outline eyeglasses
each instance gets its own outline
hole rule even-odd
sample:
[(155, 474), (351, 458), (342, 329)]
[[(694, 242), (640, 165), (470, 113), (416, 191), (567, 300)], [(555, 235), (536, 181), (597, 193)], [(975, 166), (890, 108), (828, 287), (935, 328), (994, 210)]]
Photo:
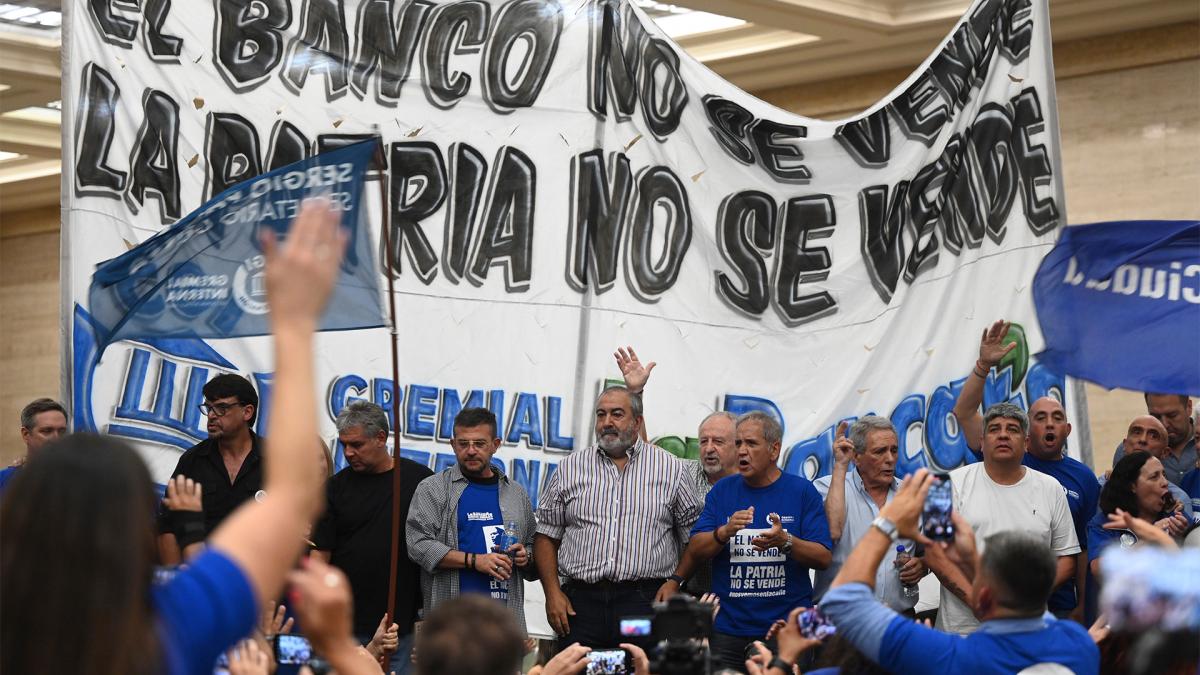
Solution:
[(470, 448), (479, 451), (487, 450), (491, 445), (491, 441), (484, 439), (476, 439), (472, 440), (464, 439), (453, 439), (453, 445), (458, 449), (464, 451)]
[(224, 416), (230, 409), (236, 406), (243, 406), (246, 404), (238, 403), (219, 403), (213, 404), (203, 403), (198, 406), (204, 415), (210, 417), (214, 415), (218, 417)]

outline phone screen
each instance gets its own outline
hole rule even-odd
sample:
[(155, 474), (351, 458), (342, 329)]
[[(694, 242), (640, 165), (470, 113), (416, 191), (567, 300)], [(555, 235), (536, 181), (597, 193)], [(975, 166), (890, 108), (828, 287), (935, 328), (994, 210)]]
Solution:
[(652, 617), (628, 617), (620, 620), (620, 635), (623, 637), (639, 637), (651, 635), (652, 629)]
[(926, 537), (933, 540), (952, 540), (954, 536), (954, 528), (951, 517), (953, 506), (953, 494), (952, 485), (948, 474), (937, 474), (934, 481), (931, 485), (925, 501), (922, 515), (923, 523), (922, 529)]
[(624, 649), (609, 649), (607, 650), (594, 650), (588, 654), (588, 664), (584, 672), (588, 675), (626, 675), (632, 672), (630, 661), (628, 654)]
[(801, 633), (805, 638), (823, 640), (835, 634), (836, 628), (815, 606), (805, 610), (798, 615), (797, 620)]
[(275, 658), (278, 664), (307, 665), (312, 658), (312, 647), (308, 640), (302, 636), (289, 634), (277, 634), (274, 639)]

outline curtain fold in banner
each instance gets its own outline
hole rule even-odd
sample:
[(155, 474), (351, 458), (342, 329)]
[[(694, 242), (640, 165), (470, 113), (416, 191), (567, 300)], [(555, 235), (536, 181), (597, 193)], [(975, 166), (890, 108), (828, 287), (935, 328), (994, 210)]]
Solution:
[(403, 455), (439, 470), (454, 461), (449, 442), (455, 412), (468, 405), (487, 405), (500, 419), (498, 460), (534, 499), (562, 455), (592, 443), (591, 404), (603, 382), (620, 376), (610, 354), (621, 344), (658, 363), (646, 394), (647, 427), (655, 442), (683, 457), (695, 456), (697, 423), (712, 410), (767, 410), (784, 424), (784, 469), (812, 477), (828, 473), (837, 421), (873, 412), (890, 418), (901, 432), (900, 474), (921, 466), (948, 469), (973, 460), (950, 414), (985, 327), (999, 317), (1017, 323), (1021, 350), (988, 378), (985, 403), (1060, 396), (1077, 415), (1068, 382), (1030, 356), (1044, 348), (1029, 292), (1035, 269), (1065, 224), (1046, 0), (976, 0), (914, 73), (874, 107), (842, 121), (815, 120), (780, 110), (733, 86), (685, 53), (634, 5), (613, 0), (375, 0), (194, 3), (143, 16), (123, 5), (67, 0), (64, 34), (64, 277), (76, 421), (135, 440), (161, 479), (204, 427), (181, 412), (194, 408), (198, 383), (231, 369), (252, 378), (269, 404), (271, 353), (263, 338), (207, 338), (189, 345), (133, 340), (115, 342), (97, 362), (89, 315), (110, 313), (87, 295), (94, 266), (153, 236), (237, 183), (380, 131), (386, 165), (369, 176), (386, 190), (398, 317), (401, 397), (393, 401), (388, 341), (379, 334), (322, 333), (317, 367), (326, 438), (334, 440), (334, 416), (353, 398), (378, 401), (401, 429)]
[(331, 299), (318, 330), (345, 330), (387, 326), (382, 306), (379, 273), (376, 267), (363, 199), (365, 178), (379, 144), (363, 141), (284, 166), (230, 187), (170, 227), (118, 257), (100, 264), (94, 274), (87, 299), (100, 351), (112, 341), (137, 339), (234, 338), (270, 334), (261, 234), (268, 229), (284, 238), (304, 199), (315, 195), (328, 199), (349, 234), (347, 250)]
[(1200, 353), (1196, 352), (1200, 331), (1200, 221), (1125, 221), (1076, 226), (1065, 229), (1056, 247), (1045, 257), (1034, 279), (1033, 293), (1046, 346), (1037, 359), (1055, 370), (1111, 388), (1120, 387), (1136, 391), (1200, 395)]

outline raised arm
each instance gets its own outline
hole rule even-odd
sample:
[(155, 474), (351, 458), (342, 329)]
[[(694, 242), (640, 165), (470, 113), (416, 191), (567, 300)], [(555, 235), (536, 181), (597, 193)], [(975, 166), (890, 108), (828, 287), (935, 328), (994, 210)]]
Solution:
[(983, 402), (983, 393), (987, 375), (991, 368), (997, 366), (1003, 357), (1016, 348), (1016, 342), (1003, 342), (1011, 324), (1003, 320), (998, 320), (984, 331), (981, 339), (978, 359), (964, 384), (953, 411), (968, 447), (974, 450), (979, 450), (982, 444), (983, 432), (982, 415), (980, 409)]
[[(621, 372), (626, 386), (632, 394), (637, 395), (643, 402), (644, 408), (644, 390), (652, 370), (656, 367), (656, 362), (651, 362), (647, 365), (643, 366), (632, 346), (627, 346), (614, 352), (614, 357)], [(639, 430), (639, 436), (643, 441), (650, 442), (644, 419)]]
[(278, 598), (288, 572), (303, 549), (305, 530), (322, 509), (323, 468), (315, 461), (318, 436), (313, 359), (314, 334), (323, 309), (334, 286), (348, 238), (327, 200), (306, 200), (282, 245), (269, 233), (262, 238), (266, 260), (266, 282), (275, 355), (275, 369), (272, 406), (274, 419), (288, 421), (274, 426), (264, 448), (264, 489), (268, 496), (262, 501), (249, 501), (235, 511), (210, 537), (210, 546), (227, 554), (245, 573), (263, 605)]
[(824, 505), (831, 538), (835, 544), (840, 540), (845, 522), (846, 514), (845, 491), (845, 480), (854, 451), (853, 444), (846, 436), (848, 427), (846, 422), (842, 421), (838, 425), (832, 451), (834, 460), (834, 466), (832, 470), (828, 492), (825, 496)]

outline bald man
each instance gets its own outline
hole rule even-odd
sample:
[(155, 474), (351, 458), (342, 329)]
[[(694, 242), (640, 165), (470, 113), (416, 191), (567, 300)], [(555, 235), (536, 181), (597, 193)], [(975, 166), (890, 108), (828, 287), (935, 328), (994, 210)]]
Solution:
[[(1148, 415), (1158, 420), (1166, 430), (1165, 450), (1156, 455), (1164, 466), (1164, 474), (1170, 482), (1177, 485), (1181, 483), (1183, 475), (1194, 468), (1200, 458), (1197, 453), (1195, 427), (1192, 418), (1192, 401), (1187, 395), (1147, 393), (1144, 396)], [(1123, 443), (1114, 451), (1113, 466), (1125, 455), (1126, 447)]]
[[(1158, 419), (1150, 415), (1142, 415), (1134, 418), (1128, 428), (1122, 446), (1130, 451), (1146, 451), (1160, 460), (1168, 450), (1168, 430)], [(1168, 485), (1171, 496), (1183, 505), (1183, 512), (1190, 522), (1197, 522), (1196, 512), (1190, 495), (1181, 487), (1170, 481)], [(1107, 470), (1098, 483), (1103, 486), (1111, 472)]]

